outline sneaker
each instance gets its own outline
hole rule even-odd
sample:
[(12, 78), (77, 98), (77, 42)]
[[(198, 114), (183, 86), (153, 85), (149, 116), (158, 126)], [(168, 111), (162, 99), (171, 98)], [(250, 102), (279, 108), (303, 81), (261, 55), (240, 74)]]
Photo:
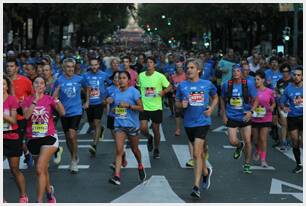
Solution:
[(144, 167), (138, 167), (138, 172), (140, 181), (144, 181), (146, 178), (146, 173)]
[(158, 149), (154, 149), (153, 156), (154, 159), (160, 159), (160, 153)]
[(253, 160), (255, 161), (259, 161), (260, 157), (258, 153), (256, 151), (253, 155)]
[(62, 148), (64, 147), (59, 147), (58, 151), (55, 153), (54, 157), (55, 157), (53, 161), (55, 164), (60, 164), (61, 160), (61, 157), (64, 149)]
[(120, 179), (120, 178), (121, 177), (116, 176), (112, 177), (110, 180), (109, 178), (109, 183), (115, 184), (116, 185), (120, 185), (121, 184)]
[(24, 163), (26, 163), (28, 167), (29, 168), (33, 167), (34, 163), (34, 161), (31, 154), (29, 153), (24, 155), (25, 156)]
[(148, 139), (147, 146), (149, 152), (152, 152), (153, 148), (153, 137), (151, 134)]
[(193, 168), (195, 164), (195, 163), (194, 159), (190, 159), (190, 161), (189, 159), (187, 163), (186, 161), (186, 167), (188, 167)]
[(28, 203), (29, 201), (27, 196), (25, 195), (21, 196), (19, 198), (19, 203)]
[(90, 145), (89, 150), (90, 154), (93, 156), (97, 155), (96, 154), (96, 145)]
[(104, 128), (105, 127), (101, 126), (101, 131), (99, 139), (101, 142), (104, 138)]
[(78, 160), (72, 160), (70, 164), (70, 172), (73, 174), (77, 174), (78, 172)]
[(251, 166), (248, 164), (244, 164), (243, 168), (243, 172), (247, 174), (251, 174), (252, 173)]
[(244, 143), (242, 141), (240, 147), (237, 147), (233, 155), (234, 160), (235, 159), (239, 159), (241, 157), (241, 153), (244, 147)]
[(292, 172), (297, 174), (302, 172), (302, 166), (301, 165), (297, 165), (295, 168), (295, 170), (294, 168)]
[(213, 171), (212, 168), (207, 168), (208, 170), (208, 175), (206, 176), (203, 175), (202, 178), (203, 176), (202, 183), (202, 188), (203, 190), (208, 189), (209, 189), (210, 185), (210, 180), (212, 172)]
[(198, 187), (196, 186), (194, 186), (190, 195), (193, 197), (198, 198), (199, 200), (200, 196), (200, 191)]
[(262, 160), (261, 163), (261, 167), (268, 168), (269, 167), (266, 161), (267, 160)]
[(50, 193), (46, 193), (47, 203), (56, 203), (56, 199), (54, 193), (55, 195), (54, 188), (52, 185), (50, 186), (51, 192)]

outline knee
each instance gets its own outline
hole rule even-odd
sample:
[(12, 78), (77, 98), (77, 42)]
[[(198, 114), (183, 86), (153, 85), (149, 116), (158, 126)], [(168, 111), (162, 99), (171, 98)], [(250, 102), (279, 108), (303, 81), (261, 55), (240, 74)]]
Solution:
[(230, 138), (229, 141), (231, 145), (235, 145), (239, 143), (239, 141), (235, 138)]
[(36, 172), (37, 176), (40, 176), (45, 174), (45, 170), (46, 170), (44, 165), (43, 165), (39, 163), (36, 165)]
[(11, 167), (10, 170), (13, 176), (15, 176), (15, 177), (19, 175), (20, 171), (18, 167)]

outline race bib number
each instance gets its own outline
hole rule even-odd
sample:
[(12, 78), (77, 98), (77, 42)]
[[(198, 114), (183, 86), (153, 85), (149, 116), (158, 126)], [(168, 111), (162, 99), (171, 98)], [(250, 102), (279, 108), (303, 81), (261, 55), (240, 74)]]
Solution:
[(294, 104), (296, 108), (303, 108), (303, 98), (300, 94), (299, 96), (295, 96), (294, 100)]
[(46, 123), (41, 124), (33, 123), (32, 126), (32, 136), (35, 137), (46, 137), (48, 132), (48, 124)]
[(148, 97), (156, 97), (156, 91), (154, 87), (148, 87), (146, 88), (145, 89), (145, 96)]
[(243, 105), (243, 99), (240, 97), (232, 97), (230, 100), (230, 105), (234, 107), (234, 109), (241, 109)]
[(90, 99), (96, 99), (100, 97), (100, 92), (99, 88), (91, 88), (90, 91)]
[(125, 108), (115, 107), (115, 112), (116, 118), (122, 119), (126, 119), (127, 117), (127, 109)]
[(204, 92), (202, 91), (200, 92), (190, 92), (189, 95), (189, 104), (192, 106), (204, 106)]
[(265, 116), (266, 114), (266, 108), (262, 106), (258, 106), (255, 110), (255, 111), (257, 115), (256, 117), (261, 118)]

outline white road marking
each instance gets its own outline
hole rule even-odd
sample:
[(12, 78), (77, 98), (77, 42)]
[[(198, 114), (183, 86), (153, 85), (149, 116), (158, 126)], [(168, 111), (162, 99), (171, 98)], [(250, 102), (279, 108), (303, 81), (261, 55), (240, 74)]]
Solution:
[(223, 132), (227, 131), (227, 127), (223, 125), (224, 126), (221, 126), (211, 131), (214, 132)]
[(253, 165), (255, 166), (251, 166), (251, 170), (274, 170), (276, 169), (272, 166), (267, 167), (265, 168), (266, 167), (257, 166)]
[[(78, 165), (78, 169), (89, 169), (90, 165)], [(58, 169), (69, 169), (70, 165), (60, 165), (59, 164)]]
[[(291, 146), (289, 150), (280, 150), (280, 147), (275, 147), (278, 151), (287, 156), (287, 157), (295, 162), (295, 160), (293, 152)], [(303, 150), (304, 149), (300, 148), (301, 154), (301, 158), (300, 156), (301, 160), (302, 165), (303, 163)]]
[[(300, 186), (283, 181), (278, 179), (272, 178), (272, 180), (270, 190), (270, 194), (276, 194), (291, 195), (293, 196), (302, 202), (303, 202), (303, 188)], [(283, 185), (287, 185), (286, 186), (302, 191), (300, 193), (296, 192), (283, 192), (282, 187)]]
[[(141, 152), (142, 162), (144, 167), (147, 168), (151, 168), (151, 166), (149, 154), (148, 150), (146, 145), (139, 145), (139, 149)], [(124, 168), (138, 168), (138, 164), (134, 155), (130, 148), (126, 149), (126, 159), (128, 163), (126, 167)]]
[[(93, 142), (93, 140), (91, 139), (78, 139), (78, 142)], [(115, 142), (115, 140), (111, 139), (104, 139), (101, 141), (100, 139), (99, 142)], [(61, 139), (60, 138), (59, 143), (63, 143), (67, 141), (65, 139)], [(139, 139), (139, 142), (147, 142), (147, 139)]]
[(89, 127), (89, 123), (87, 122), (86, 121), (83, 125), (83, 126), (80, 132), (78, 133), (80, 134), (83, 135), (81, 134), (86, 134)]
[(180, 198), (172, 189), (167, 180), (164, 176), (152, 176), (151, 178), (137, 186), (133, 189), (112, 201), (111, 203), (145, 203), (143, 202), (150, 203), (184, 203), (185, 201)]
[[(186, 167), (186, 162), (191, 159), (189, 152), (189, 150), (188, 145), (172, 145), (174, 151), (181, 167), (182, 168), (188, 168), (190, 167)], [(208, 167), (212, 168), (212, 166), (208, 160), (206, 160), (206, 163)]]
[[(24, 155), (23, 154), (20, 158), (19, 164), (19, 168), (22, 169), (27, 169), (28, 168), (26, 163), (25, 165), (23, 162), (25, 158), (24, 159)], [(4, 162), (3, 160), (3, 169), (7, 169), (5, 170), (11, 169), (9, 167), (9, 163), (7, 157)]]
[(223, 145), (223, 148), (226, 149), (236, 149), (236, 147), (229, 145)]
[[(163, 130), (162, 124), (160, 124), (160, 141), (166, 141), (165, 136)], [(150, 135), (154, 136), (153, 130), (151, 129), (150, 129), (152, 122), (150, 121), (148, 122), (149, 134), (152, 134)]]

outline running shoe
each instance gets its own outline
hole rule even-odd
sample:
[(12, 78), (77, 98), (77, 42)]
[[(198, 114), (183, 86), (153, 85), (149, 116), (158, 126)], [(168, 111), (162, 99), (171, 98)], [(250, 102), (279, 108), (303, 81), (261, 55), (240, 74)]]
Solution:
[(242, 142), (241, 141), (240, 147), (237, 147), (233, 155), (234, 160), (235, 159), (239, 159), (241, 157), (241, 153), (244, 147), (244, 143)]
[(295, 168), (295, 170), (294, 168), (292, 172), (297, 174), (302, 172), (302, 166), (301, 165), (297, 165)]
[(160, 154), (159, 149), (154, 149), (153, 156), (154, 159), (160, 159)]
[(34, 164), (34, 161), (31, 154), (30, 153), (23, 155), (25, 156), (24, 163), (27, 164), (28, 168), (32, 168)]
[(115, 184), (116, 185), (120, 185), (121, 184), (120, 179), (121, 178), (117, 176), (113, 176), (113, 177), (109, 179), (109, 183)]
[(251, 166), (248, 164), (244, 164), (243, 168), (243, 172), (247, 174), (251, 174), (252, 173)]
[(21, 196), (19, 198), (19, 203), (28, 203), (29, 201), (27, 196), (25, 195)]
[(198, 187), (196, 186), (195, 185), (192, 189), (192, 191), (190, 195), (193, 197), (197, 198), (198, 200), (200, 197), (200, 191)]
[(101, 126), (101, 131), (99, 139), (101, 142), (104, 138), (104, 128), (105, 127)]
[(55, 157), (53, 161), (55, 164), (60, 164), (61, 160), (61, 157), (64, 149), (62, 148), (64, 147), (59, 147), (58, 151), (55, 153), (54, 157)]
[(94, 144), (90, 145), (89, 150), (90, 154), (93, 156), (97, 155), (96, 154), (96, 145), (92, 145)]
[(150, 135), (149, 136), (147, 144), (147, 147), (149, 152), (152, 152), (153, 148), (153, 137), (154, 136)]
[(269, 167), (266, 161), (267, 160), (262, 160), (261, 163), (261, 167), (268, 168)]
[(56, 203), (55, 192), (54, 187), (52, 185), (50, 186), (51, 192), (50, 193), (46, 193), (47, 204), (48, 203)]
[(187, 163), (186, 161), (186, 167), (188, 167), (193, 168), (195, 164), (195, 163), (194, 159), (190, 159), (190, 161), (189, 159)]
[(73, 174), (77, 174), (78, 172), (78, 160), (72, 160), (70, 164), (70, 172)]
[(139, 167), (138, 168), (138, 172), (140, 181), (144, 181), (146, 178), (146, 174), (145, 170), (143, 166)]
[(208, 189), (209, 189), (210, 185), (210, 180), (212, 173), (213, 169), (212, 171), (212, 168), (207, 168), (208, 170), (208, 175), (206, 176), (203, 175), (202, 178), (202, 188), (203, 190)]

